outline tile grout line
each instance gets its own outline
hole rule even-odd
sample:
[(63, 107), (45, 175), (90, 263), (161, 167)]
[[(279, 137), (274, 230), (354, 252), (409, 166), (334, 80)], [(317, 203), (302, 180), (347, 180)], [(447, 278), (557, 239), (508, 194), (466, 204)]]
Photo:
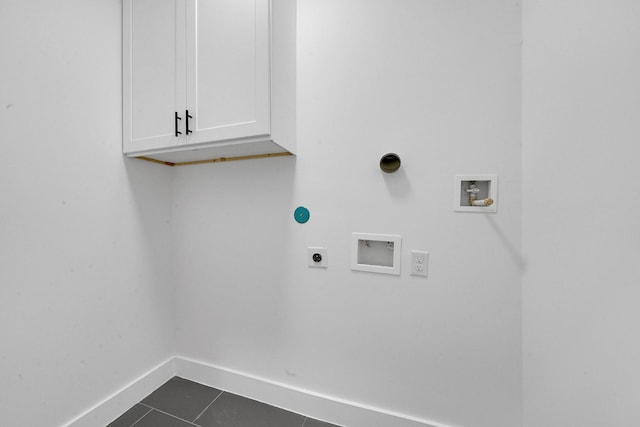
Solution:
[(149, 408), (149, 410), (141, 417), (132, 424), (131, 425), (130, 427), (134, 427), (137, 424), (147, 415), (153, 410), (153, 408)]
[[(142, 417), (133, 423), (130, 427), (134, 427), (138, 423), (151, 412), (154, 410), (168, 416), (187, 423), (192, 426), (197, 427), (203, 427), (200, 425), (196, 424), (196, 422), (224, 393), (229, 393), (221, 390), (219, 394), (205, 407), (193, 421), (189, 421), (159, 409), (151, 406), (141, 401), (137, 403), (149, 409)], [(304, 427), (309, 419), (309, 417), (301, 414), (297, 414), (304, 417), (303, 424), (299, 427)]]
[(190, 425), (197, 427), (203, 427), (196, 424), (194, 424), (194, 423), (171, 414), (161, 410), (140, 402), (141, 405), (145, 406), (163, 414), (171, 417), (184, 422)]
[[(193, 421), (188, 420), (169, 413), (145, 403), (141, 401), (137, 404), (149, 409), (145, 414), (132, 424), (131, 423), (130, 427), (134, 427), (151, 412), (155, 410), (160, 413), (188, 424), (195, 427), (204, 427), (196, 423), (202, 416), (223, 394), (228, 392), (221, 390), (217, 390), (219, 392), (215, 398), (197, 415)], [(309, 418), (307, 415), (297, 414), (303, 416), (303, 421), (300, 427), (305, 427)], [(273, 405), (265, 404), (271, 406)], [(228, 393), (232, 395), (232, 393)], [(296, 414), (295, 412), (292, 413)]]
[(224, 392), (225, 391), (220, 391), (220, 393), (215, 397), (211, 403), (206, 406), (194, 420), (193, 422), (197, 421), (206, 411)]

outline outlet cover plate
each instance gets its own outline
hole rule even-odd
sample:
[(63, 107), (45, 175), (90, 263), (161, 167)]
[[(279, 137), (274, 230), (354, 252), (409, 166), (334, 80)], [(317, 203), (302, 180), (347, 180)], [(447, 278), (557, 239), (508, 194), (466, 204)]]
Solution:
[[(328, 257), (327, 252), (328, 252), (326, 247), (307, 247), (307, 263), (308, 267), (321, 268), (328, 268)], [(316, 262), (313, 258), (314, 254), (319, 254), (321, 257), (321, 262)]]
[(428, 277), (429, 257), (429, 252), (423, 251), (415, 251), (411, 251), (411, 275), (414, 276)]

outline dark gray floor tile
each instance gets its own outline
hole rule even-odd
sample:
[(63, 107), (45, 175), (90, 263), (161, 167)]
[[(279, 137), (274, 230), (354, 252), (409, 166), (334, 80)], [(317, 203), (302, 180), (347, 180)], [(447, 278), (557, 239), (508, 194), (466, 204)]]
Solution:
[(325, 422), (317, 420), (311, 418), (307, 418), (304, 424), (304, 427), (339, 427), (339, 426)]
[(130, 427), (137, 421), (143, 417), (150, 409), (140, 404), (136, 404), (126, 412), (106, 427)]
[(193, 421), (222, 391), (202, 385), (179, 377), (174, 377), (140, 402), (151, 407), (183, 419), (189, 421)]
[(301, 427), (304, 421), (305, 417), (282, 409), (273, 407), (253, 400), (225, 392), (194, 422), (201, 427)]
[(152, 410), (139, 421), (134, 427), (193, 427), (193, 424), (184, 421), (174, 417), (162, 413), (155, 410)]
[(304, 427), (339, 427), (339, 426), (332, 424), (313, 419), (309, 418), (308, 417), (305, 423), (304, 422)]

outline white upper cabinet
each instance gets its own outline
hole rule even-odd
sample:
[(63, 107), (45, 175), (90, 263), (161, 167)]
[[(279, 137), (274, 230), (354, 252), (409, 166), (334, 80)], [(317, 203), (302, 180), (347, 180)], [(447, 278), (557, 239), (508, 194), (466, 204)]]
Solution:
[(232, 157), (294, 152), (295, 148), (295, 0), (124, 0), (123, 117), (124, 134), (123, 152), (131, 157), (146, 157), (165, 162), (174, 163)]
[(124, 146), (125, 152), (175, 145), (177, 141), (174, 134), (174, 114), (182, 105), (178, 102), (177, 79), (177, 44), (176, 37), (178, 33), (176, 18), (177, 0), (126, 0), (125, 5), (128, 13), (124, 13), (124, 29), (127, 40), (124, 50), (124, 91), (123, 98), (124, 116)]
[(269, 2), (264, 0), (201, 0), (189, 2), (187, 10), (188, 27), (187, 40), (187, 67), (188, 103), (193, 109), (193, 134), (190, 142), (205, 142), (211, 140), (225, 140), (250, 136), (268, 135), (270, 131)]

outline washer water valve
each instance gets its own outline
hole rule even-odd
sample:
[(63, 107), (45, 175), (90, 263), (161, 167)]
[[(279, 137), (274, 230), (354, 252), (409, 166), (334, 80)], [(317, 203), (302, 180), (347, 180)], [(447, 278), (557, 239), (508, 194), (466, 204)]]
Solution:
[(454, 211), (459, 212), (497, 212), (498, 180), (498, 176), (494, 174), (488, 174), (486, 175), (456, 175), (454, 189)]
[(482, 199), (478, 200), (477, 197), (480, 190), (477, 186), (475, 181), (471, 181), (469, 184), (469, 188), (466, 190), (469, 194), (469, 206), (490, 206), (494, 203), (493, 199), (489, 198)]

